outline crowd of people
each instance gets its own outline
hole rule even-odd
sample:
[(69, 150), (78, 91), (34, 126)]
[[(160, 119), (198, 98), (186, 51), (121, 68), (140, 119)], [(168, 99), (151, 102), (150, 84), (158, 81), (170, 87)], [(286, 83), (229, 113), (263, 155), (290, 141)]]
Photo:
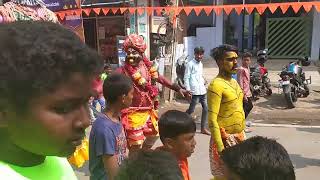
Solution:
[[(252, 106), (250, 94), (247, 90), (248, 66), (250, 55), (243, 55), (242, 68), (238, 68), (238, 50), (231, 45), (223, 45), (212, 50), (211, 55), (216, 61), (219, 68), (219, 74), (209, 85), (207, 90), (194, 84), (205, 84), (202, 73), (201, 57), (203, 53), (203, 48), (195, 48), (195, 60), (188, 65), (185, 81), (191, 82), (185, 90), (158, 74), (156, 64), (148, 60), (144, 54), (146, 45), (142, 37), (134, 34), (128, 36), (123, 44), (127, 55), (125, 65), (111, 74), (109, 67), (104, 67), (102, 58), (93, 50), (88, 47), (72, 32), (55, 23), (26, 21), (0, 24), (0, 142), (0, 179), (39, 179), (68, 180), (77, 179), (66, 157), (70, 157), (84, 141), (86, 129), (92, 124), (89, 139), (89, 161), (90, 179), (127, 180), (190, 180), (188, 157), (192, 156), (196, 146), (195, 136), (196, 126), (194, 119), (190, 116), (196, 103), (200, 101), (202, 105), (201, 132), (211, 136), (209, 154), (211, 172), (215, 179), (238, 180), (295, 180), (294, 168), (287, 152), (282, 145), (273, 140), (259, 136), (246, 139), (245, 129), (246, 125), (245, 120)], [(185, 112), (170, 110), (158, 117), (159, 98), (156, 83), (160, 83), (167, 87), (176, 91), (191, 102), (189, 109)], [(158, 138), (162, 143), (161, 147), (153, 147)], [(231, 77), (238, 72), (238, 82)], [(95, 108), (100, 103), (100, 112)], [(209, 130), (205, 129), (207, 121)]]

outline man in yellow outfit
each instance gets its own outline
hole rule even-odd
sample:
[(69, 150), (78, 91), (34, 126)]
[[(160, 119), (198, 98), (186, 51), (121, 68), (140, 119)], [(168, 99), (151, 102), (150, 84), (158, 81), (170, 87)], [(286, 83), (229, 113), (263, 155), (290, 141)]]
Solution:
[(243, 92), (236, 80), (232, 79), (231, 75), (237, 73), (237, 60), (238, 56), (236, 48), (230, 45), (222, 45), (211, 50), (211, 55), (216, 61), (219, 68), (219, 74), (210, 84), (208, 90), (208, 122), (211, 133), (210, 148), (210, 165), (212, 174), (215, 180), (225, 179), (222, 161), (220, 159), (220, 154), (224, 149), (239, 143), (245, 139), (245, 135), (244, 131), (245, 127), (245, 116), (243, 108)]

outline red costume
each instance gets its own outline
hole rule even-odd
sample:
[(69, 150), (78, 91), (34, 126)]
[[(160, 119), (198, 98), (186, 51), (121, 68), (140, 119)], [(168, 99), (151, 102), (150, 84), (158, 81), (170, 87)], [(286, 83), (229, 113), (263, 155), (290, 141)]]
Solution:
[[(130, 34), (126, 39), (124, 43), (124, 49), (127, 54), (127, 58), (124, 66), (119, 69), (118, 72), (125, 74), (131, 78), (133, 82), (134, 90), (134, 96), (132, 104), (130, 108), (123, 110), (122, 115), (122, 121), (124, 125), (127, 135), (127, 139), (129, 146), (136, 145), (142, 145), (144, 141), (147, 136), (158, 136), (158, 122), (157, 109), (159, 104), (158, 97), (158, 89), (156, 85), (156, 82), (160, 83), (165, 86), (176, 91), (180, 90), (179, 86), (173, 84), (165, 78), (158, 74), (157, 68), (154, 63), (150, 61), (143, 55), (146, 49), (146, 45), (142, 37), (135, 34)], [(136, 51), (140, 55), (136, 56), (136, 60), (128, 58), (130, 55), (130, 49)]]

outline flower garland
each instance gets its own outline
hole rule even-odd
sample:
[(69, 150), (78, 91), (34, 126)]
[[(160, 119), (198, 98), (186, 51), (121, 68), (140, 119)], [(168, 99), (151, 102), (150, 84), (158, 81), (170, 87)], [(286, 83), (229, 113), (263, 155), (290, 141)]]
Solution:
[(156, 65), (153, 62), (149, 61), (144, 55), (143, 60), (143, 62), (146, 66), (151, 76), (151, 82), (147, 82), (147, 80), (143, 77), (142, 76), (140, 70), (139, 71), (138, 67), (134, 67), (131, 65), (127, 63), (126, 63), (124, 67), (131, 76), (131, 77), (135, 83), (139, 85), (148, 91), (152, 99), (154, 99), (154, 103), (155, 109), (157, 109), (159, 104), (158, 96), (159, 92), (157, 87), (156, 85), (156, 81), (158, 78), (159, 77)]

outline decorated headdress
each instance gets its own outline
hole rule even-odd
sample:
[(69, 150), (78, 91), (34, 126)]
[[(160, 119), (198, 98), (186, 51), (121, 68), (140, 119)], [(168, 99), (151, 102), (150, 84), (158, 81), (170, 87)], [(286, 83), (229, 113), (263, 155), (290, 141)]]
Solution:
[(144, 53), (147, 47), (145, 42), (142, 36), (135, 34), (129, 34), (131, 35), (127, 36), (124, 42), (123, 47), (124, 51), (127, 52), (129, 48), (133, 48), (134, 49), (140, 53)]

